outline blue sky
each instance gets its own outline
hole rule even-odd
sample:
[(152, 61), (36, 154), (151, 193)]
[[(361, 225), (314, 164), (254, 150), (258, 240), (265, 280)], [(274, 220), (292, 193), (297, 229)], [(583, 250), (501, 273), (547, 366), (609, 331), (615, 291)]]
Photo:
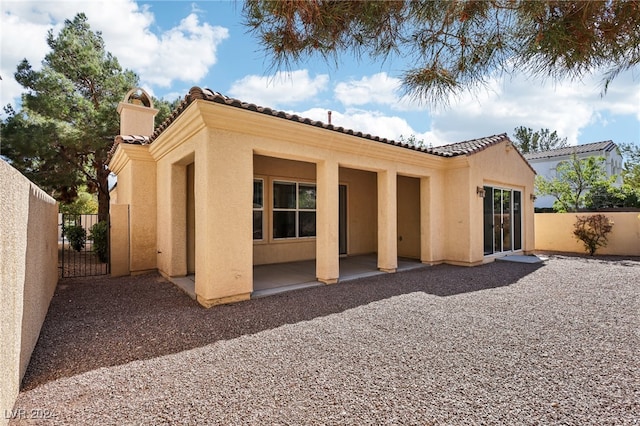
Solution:
[(347, 56), (341, 57), (337, 66), (315, 59), (310, 59), (287, 70), (275, 70), (255, 39), (241, 23), (241, 4), (229, 1), (142, 1), (122, 0), (100, 1), (25, 1), (3, 0), (0, 6), (0, 76), (0, 102), (16, 104), (23, 89), (12, 79), (17, 65), (25, 57), (37, 68), (48, 51), (46, 36), (48, 29), (59, 31), (65, 19), (71, 19), (79, 12), (85, 13), (93, 30), (102, 32), (107, 49), (118, 58), (122, 66), (138, 73), (143, 88), (155, 96), (171, 100), (185, 95), (192, 86), (201, 86), (241, 100), (327, 122), (327, 111), (332, 110), (332, 124), (383, 137), (395, 139), (412, 135), (433, 146), (502, 133), (512, 134), (516, 126), (554, 129), (572, 145), (607, 140), (640, 143), (640, 68), (623, 74), (611, 84), (607, 95), (600, 97), (600, 76), (587, 77), (581, 82), (556, 83), (529, 80), (523, 76), (492, 79), (488, 89), (452, 100), (447, 108), (432, 108), (399, 96), (398, 84), (405, 64), (397, 60), (378, 63), (365, 59), (359, 62)]

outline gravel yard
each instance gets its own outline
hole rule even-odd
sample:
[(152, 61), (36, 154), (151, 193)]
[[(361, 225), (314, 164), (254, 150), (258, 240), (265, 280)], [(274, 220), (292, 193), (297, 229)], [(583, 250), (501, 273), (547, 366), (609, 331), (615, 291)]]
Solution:
[(606, 425), (640, 425), (640, 260), (611, 257), (586, 258), (552, 255), (544, 265), (498, 262), (470, 269), (445, 265), (292, 292), (205, 310), (155, 273), (136, 277), (67, 279), (60, 281), (13, 412), (10, 424), (153, 425), (161, 424), (338, 425), (395, 424), (430, 425)]

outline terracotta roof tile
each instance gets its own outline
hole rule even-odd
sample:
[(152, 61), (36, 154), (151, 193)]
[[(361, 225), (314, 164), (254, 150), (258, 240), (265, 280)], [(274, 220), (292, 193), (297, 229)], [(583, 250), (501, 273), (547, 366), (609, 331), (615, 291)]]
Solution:
[(435, 147), (414, 146), (404, 142), (400, 142), (367, 134), (342, 127), (329, 124), (266, 107), (244, 102), (224, 95), (206, 88), (193, 87), (178, 106), (164, 122), (156, 128), (153, 134), (145, 140), (137, 136), (120, 136), (116, 138), (117, 142), (146, 144), (151, 143), (163, 133), (190, 104), (199, 99), (226, 105), (305, 124), (378, 142), (442, 157), (451, 157), (474, 154), (498, 143), (509, 140), (505, 133), (492, 136)]
[(479, 152), (491, 146), (504, 141), (509, 141), (507, 134), (503, 133), (504, 134), (495, 135), (446, 145), (437, 147), (429, 148), (430, 153), (447, 157), (451, 157), (459, 155), (467, 155)]
[(150, 137), (141, 135), (119, 135), (115, 137), (114, 142), (107, 156), (108, 160), (114, 155), (117, 147), (121, 143), (133, 144), (140, 145), (145, 145), (150, 143)]
[(150, 139), (148, 136), (138, 135), (119, 135), (114, 139), (118, 143), (125, 143), (132, 144), (145, 145), (150, 143)]

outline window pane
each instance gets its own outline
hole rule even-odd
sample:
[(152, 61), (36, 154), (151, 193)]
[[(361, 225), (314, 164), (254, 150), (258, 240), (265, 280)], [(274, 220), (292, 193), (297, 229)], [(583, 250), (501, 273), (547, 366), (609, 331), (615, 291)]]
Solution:
[(273, 211), (273, 238), (291, 238), (296, 237), (296, 228), (295, 219), (296, 213), (293, 211)]
[(503, 237), (503, 251), (510, 251), (512, 246), (511, 241), (511, 191), (503, 190), (503, 205), (502, 209), (503, 213), (502, 215)]
[(253, 211), (253, 239), (256, 240), (262, 240), (263, 238), (263, 212), (261, 211)]
[(274, 192), (273, 196), (274, 204), (273, 208), (290, 209), (296, 209), (296, 184), (292, 183), (274, 182)]
[(493, 187), (484, 186), (485, 196), (483, 200), (484, 226), (484, 255), (492, 254), (494, 251), (494, 225), (493, 202)]
[(502, 252), (502, 190), (498, 189), (493, 189), (493, 206), (494, 228), (494, 252)]
[(299, 237), (307, 237), (316, 236), (316, 213), (309, 211), (299, 211)]
[(253, 208), (262, 208), (264, 203), (263, 202), (263, 181), (261, 180), (254, 180), (253, 193)]
[(299, 192), (298, 190), (299, 198), (299, 209), (316, 209), (316, 189), (315, 185), (305, 184), (299, 184)]
[(513, 218), (514, 250), (519, 250), (522, 248), (521, 221), (521, 191), (513, 191)]

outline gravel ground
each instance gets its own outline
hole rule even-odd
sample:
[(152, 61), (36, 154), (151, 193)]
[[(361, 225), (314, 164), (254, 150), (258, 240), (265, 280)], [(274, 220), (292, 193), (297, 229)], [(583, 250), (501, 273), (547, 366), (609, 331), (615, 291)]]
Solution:
[(490, 424), (640, 425), (640, 259), (570, 257), (554, 255), (543, 265), (498, 262), (474, 268), (442, 265), (415, 271), (367, 278), (333, 286), (307, 289), (205, 310), (156, 274), (116, 279), (63, 280), (59, 284), (9, 424), (80, 424), (84, 425), (161, 424), (360, 425), (373, 424), (460, 425)]

